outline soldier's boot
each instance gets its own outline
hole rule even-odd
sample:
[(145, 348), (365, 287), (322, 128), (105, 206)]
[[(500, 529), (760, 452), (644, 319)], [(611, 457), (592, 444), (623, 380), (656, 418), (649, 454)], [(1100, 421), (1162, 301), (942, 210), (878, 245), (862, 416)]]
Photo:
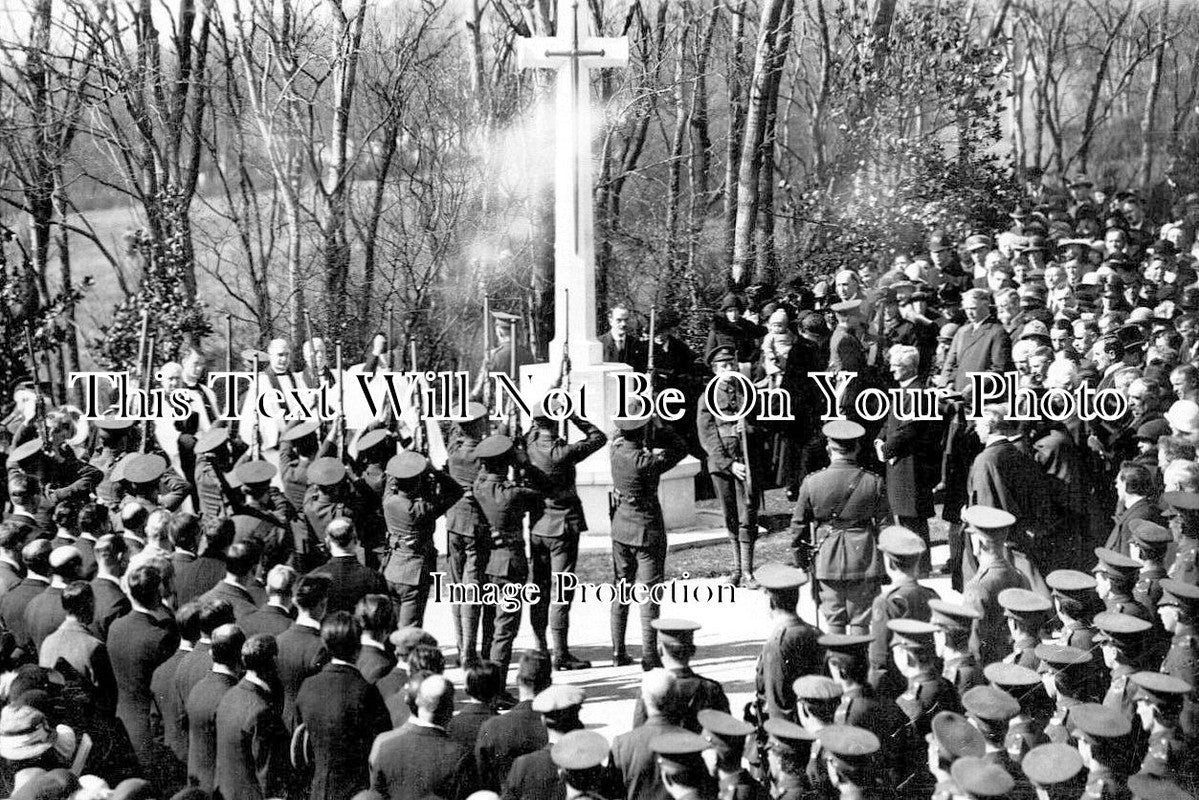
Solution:
[(568, 628), (564, 626), (550, 629), (553, 642), (553, 666), (555, 670), (567, 671), (587, 669), (591, 667), (591, 662), (577, 658), (570, 652), (567, 644), (568, 636)]
[(464, 668), (468, 668), (479, 663), (480, 658), (476, 647), (480, 615), (478, 606), (470, 605), (463, 605), (460, 612), (460, 631), (458, 639), (459, 645), (459, 663)]
[(754, 542), (748, 542), (742, 541), (738, 543), (739, 547), (739, 561), (741, 565), (744, 578), (743, 585), (749, 589), (756, 589), (760, 587), (754, 576)]
[(633, 659), (628, 655), (626, 643), (625, 643), (627, 631), (629, 606), (621, 604), (614, 604), (611, 611), (610, 628), (613, 645), (613, 666), (627, 666), (633, 664)]
[(740, 544), (736, 537), (729, 537), (732, 544), (733, 567), (726, 580), (727, 584), (736, 587), (741, 585), (742, 579), (742, 552), (740, 548)]

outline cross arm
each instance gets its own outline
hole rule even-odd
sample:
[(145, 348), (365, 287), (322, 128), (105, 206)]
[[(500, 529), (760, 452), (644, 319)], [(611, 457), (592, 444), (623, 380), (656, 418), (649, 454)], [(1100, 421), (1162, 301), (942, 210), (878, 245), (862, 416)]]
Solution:
[[(516, 46), (518, 67), (522, 69), (537, 68), (560, 68), (570, 63), (573, 42), (567, 37), (524, 37), (517, 39)], [(627, 37), (589, 37), (579, 39), (577, 54), (580, 66), (585, 68), (618, 67), (628, 63), (629, 49)]]

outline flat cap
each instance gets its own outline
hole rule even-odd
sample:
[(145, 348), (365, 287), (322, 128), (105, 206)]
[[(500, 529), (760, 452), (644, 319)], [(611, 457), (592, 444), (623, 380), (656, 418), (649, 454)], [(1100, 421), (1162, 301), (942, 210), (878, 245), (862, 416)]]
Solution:
[(1133, 520), (1129, 525), (1129, 529), (1133, 535), (1133, 539), (1142, 545), (1150, 547), (1158, 547), (1167, 545), (1174, 539), (1169, 529), (1148, 519)]
[(931, 733), (940, 749), (953, 760), (963, 757), (982, 757), (986, 750), (985, 740), (981, 732), (962, 715), (952, 711), (943, 711), (936, 714), (931, 723)]
[(1156, 699), (1169, 697), (1180, 698), (1185, 695), (1189, 695), (1193, 689), (1190, 683), (1177, 677), (1159, 672), (1141, 671), (1130, 676), (1130, 680), (1147, 696), (1151, 699)]
[(1199, 586), (1172, 578), (1164, 578), (1159, 581), (1159, 586), (1164, 591), (1157, 605), (1169, 605), (1182, 606), (1190, 608), (1199, 608)]
[(840, 421), (831, 421), (824, 424), (821, 431), (826, 438), (842, 442), (853, 442), (864, 436), (866, 432), (864, 426), (852, 421), (842, 420)]
[(82, 555), (79, 549), (71, 545), (65, 545), (53, 549), (50, 554), (49, 559), (50, 566), (53, 568), (58, 568), (69, 563), (73, 560), (82, 561)]
[(1199, 512), (1199, 493), (1191, 492), (1172, 491), (1163, 493), (1161, 499), (1168, 507), (1177, 511), (1190, 512)]
[(1051, 601), (1039, 593), (1026, 589), (1013, 587), (1001, 591), (998, 596), (998, 602), (1005, 612), (1005, 616), (1031, 618), (1048, 615), (1053, 609)]
[(982, 249), (991, 249), (993, 246), (993, 242), (989, 236), (981, 234), (974, 234), (966, 237), (966, 250), (971, 251)]
[(934, 649), (934, 634), (940, 629), (935, 625), (929, 622), (906, 618), (888, 620), (887, 627), (893, 635), (890, 643), (892, 647), (900, 646), (912, 649)]
[(330, 486), (338, 484), (346, 475), (346, 468), (339, 458), (331, 457), (323, 457), (315, 460), (308, 466), (307, 475), (310, 483), (317, 486)]
[(602, 764), (609, 752), (610, 748), (607, 739), (595, 731), (577, 730), (565, 734), (551, 749), (551, 759), (556, 766), (569, 770), (583, 770), (596, 768)]
[(1105, 611), (1094, 616), (1093, 623), (1100, 633), (1107, 636), (1095, 636), (1100, 640), (1139, 638), (1153, 627), (1151, 623), (1137, 617), (1122, 613)]
[(513, 441), (510, 437), (500, 434), (485, 437), (477, 446), (474, 451), (474, 455), (478, 458), (494, 458), (503, 456), (509, 453), (513, 448)]
[(91, 422), (97, 429), (104, 431), (123, 431), (134, 427), (135, 421), (131, 419), (109, 418), (105, 417)]
[(702, 763), (701, 754), (711, 746), (709, 742), (700, 735), (687, 731), (672, 731), (655, 736), (649, 743), (650, 750), (666, 761), (675, 763), (686, 764)]
[(1091, 575), (1077, 570), (1065, 569), (1051, 571), (1045, 579), (1048, 586), (1056, 593), (1065, 594), (1094, 591), (1097, 585), (1095, 580)]
[(846, 314), (857, 313), (860, 309), (862, 305), (862, 300), (855, 299), (855, 300), (842, 301), (831, 305), (831, 309), (834, 313), (841, 314)]
[(817, 639), (817, 644), (828, 652), (835, 652), (856, 655), (864, 655), (870, 644), (873, 640), (873, 636), (869, 634), (823, 634)]
[(1130, 776), (1127, 780), (1127, 786), (1135, 800), (1193, 800), (1193, 795), (1182, 788), (1172, 779), (1147, 772), (1143, 772)]
[(1005, 531), (1016, 523), (1016, 518), (1007, 511), (987, 506), (975, 505), (962, 510), (961, 519), (981, 532), (994, 531), (998, 532)]
[(420, 453), (410, 450), (405, 450), (391, 458), (386, 465), (386, 472), (389, 476), (402, 480), (414, 478), (421, 474), (429, 465), (428, 459)]
[(1138, 574), (1142, 566), (1141, 562), (1105, 547), (1099, 547), (1094, 550), (1098, 560), (1092, 572), (1102, 572), (1117, 577), (1128, 577)]
[(702, 627), (700, 623), (680, 618), (659, 618), (651, 621), (651, 626), (661, 634), (677, 638), (691, 638), (695, 631)]
[(359, 455), (386, 442), (391, 436), (390, 432), (383, 428), (378, 428), (360, 435), (357, 441), (357, 448)]
[(951, 777), (961, 791), (973, 797), (1004, 797), (1009, 795), (1015, 787), (1014, 778), (1002, 767), (982, 758), (964, 757), (954, 762), (950, 771)]
[(532, 702), (532, 710), (539, 713), (551, 713), (581, 706), (586, 698), (583, 688), (576, 684), (554, 684), (536, 695)]
[(697, 719), (704, 731), (721, 738), (734, 739), (747, 736), (755, 730), (753, 726), (725, 712), (714, 709), (705, 709), (698, 712)]
[(1074, 728), (1085, 735), (1097, 738), (1114, 739), (1127, 735), (1131, 730), (1131, 722), (1129, 717), (1115, 710), (1097, 703), (1084, 703), (1074, 706), (1071, 710), (1069, 719)]
[(1042, 787), (1064, 783), (1073, 779), (1083, 770), (1084, 763), (1076, 748), (1064, 743), (1046, 743), (1038, 746), (1026, 753), (1021, 761), (1021, 769), (1031, 782)]
[(225, 427), (214, 427), (206, 431), (199, 436), (196, 442), (194, 450), (196, 454), (204, 454), (215, 450), (226, 443), (230, 437), (229, 429)]
[(731, 362), (736, 362), (736, 354), (734, 348), (724, 345), (718, 345), (711, 348), (707, 353), (705, 357), (705, 363), (711, 365), (716, 363)]
[(157, 454), (147, 453), (138, 455), (126, 463), (123, 472), (123, 479), (134, 484), (144, 484), (156, 481), (166, 472), (168, 465), (166, 459)]
[(240, 463), (234, 470), (234, 477), (243, 484), (252, 484), (267, 483), (276, 475), (277, 471), (273, 465), (264, 460), (254, 460)]
[(315, 434), (319, 431), (320, 423), (314, 420), (296, 423), (283, 432), (279, 437), (281, 441), (294, 441), (302, 438), (306, 436)]
[(817, 737), (825, 751), (843, 759), (858, 759), (871, 757), (880, 750), (880, 740), (870, 731), (859, 727), (848, 725), (832, 725), (821, 730)]
[(1053, 643), (1043, 643), (1036, 646), (1034, 653), (1043, 663), (1049, 665), (1056, 670), (1060, 670), (1070, 666), (1085, 664), (1091, 662), (1092, 656), (1090, 652), (1070, 646)]
[(1159, 418), (1145, 423), (1141, 425), (1136, 429), (1135, 438), (1156, 442), (1161, 436), (1170, 434), (1171, 431), (1169, 423), (1163, 419)]
[(797, 698), (806, 700), (823, 701), (830, 701), (839, 699), (842, 695), (842, 690), (839, 684), (831, 678), (818, 675), (804, 675), (794, 681), (793, 688)]
[(804, 752), (809, 750), (812, 742), (816, 739), (816, 735), (799, 725), (780, 718), (771, 717), (763, 723), (763, 729), (770, 738), (771, 748), (791, 752)]
[(929, 607), (932, 613), (930, 622), (942, 628), (949, 629), (970, 629), (974, 621), (982, 619), (983, 615), (981, 611), (972, 606), (963, 604), (954, 604), (939, 598), (935, 598), (929, 601)]
[(986, 678), (992, 685), (1014, 696), (1013, 689), (1023, 689), (1041, 684), (1041, 679), (1037, 672), (1032, 669), (1015, 663), (995, 662), (986, 666), (983, 671)]
[(795, 589), (806, 584), (809, 578), (802, 570), (776, 562), (769, 562), (756, 570), (754, 576), (761, 588), (770, 591), (781, 591)]
[(982, 685), (971, 688), (961, 696), (962, 705), (969, 715), (988, 721), (1008, 721), (1020, 713), (1020, 704), (1012, 695), (1001, 689), (987, 685)]
[(927, 550), (927, 546), (921, 537), (905, 527), (894, 525), (883, 529), (879, 534), (878, 545), (879, 550), (885, 553), (899, 557), (915, 557), (921, 555)]
[(8, 458), (9, 463), (18, 464), (38, 454), (42, 449), (41, 439), (35, 438), (16, 447), (10, 451)]

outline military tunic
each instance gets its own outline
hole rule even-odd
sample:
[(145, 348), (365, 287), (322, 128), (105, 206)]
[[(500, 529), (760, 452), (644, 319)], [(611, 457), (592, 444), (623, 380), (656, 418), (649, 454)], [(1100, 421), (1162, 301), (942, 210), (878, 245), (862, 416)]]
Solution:
[[(482, 583), (490, 548), (490, 528), (474, 497), (473, 485), (479, 471), (479, 465), (473, 451), (481, 440), (460, 430), (447, 445), (447, 472), (463, 490), (462, 494), (446, 514), (447, 546), (447, 566), (452, 582), (462, 585), (478, 585)], [(471, 661), (477, 658), (476, 646), (480, 615), (478, 606), (454, 604), (451, 608), (459, 651), (464, 661)]]
[(437, 551), (434, 539), (436, 521), (463, 495), (460, 485), (446, 474), (438, 471), (425, 472), (426, 479), (410, 491), (402, 490), (394, 480), (388, 482), (383, 503), (383, 511), (387, 529), (388, 553), (383, 574), (399, 601), (398, 627), (421, 626), (437, 561)]
[(985, 665), (1002, 659), (1008, 651), (1009, 635), (1004, 611), (998, 601), (999, 594), (1006, 588), (1029, 588), (1028, 580), (1010, 561), (994, 559), (980, 565), (978, 570), (967, 583), (963, 592), (964, 600), (981, 611), (984, 617), (976, 621), (971, 640), (971, 648)]
[(756, 700), (762, 719), (777, 718), (797, 723), (796, 702), (793, 686), (796, 679), (804, 675), (817, 674), (822, 670), (822, 657), (817, 642), (820, 632), (797, 616), (787, 615), (777, 623), (766, 640), (756, 666)]
[[(928, 622), (931, 616), (928, 600), (939, 599), (939, 594), (934, 590), (924, 586), (914, 580), (906, 580), (900, 583), (884, 586), (881, 594), (873, 600), (871, 610), (870, 633), (873, 638), (869, 650), (870, 665), (878, 677), (878, 683), (893, 684), (887, 678), (890, 674), (891, 657), (890, 652), (891, 633), (887, 626), (889, 620), (905, 618)], [(903, 678), (897, 678), (896, 693), (902, 690)]]

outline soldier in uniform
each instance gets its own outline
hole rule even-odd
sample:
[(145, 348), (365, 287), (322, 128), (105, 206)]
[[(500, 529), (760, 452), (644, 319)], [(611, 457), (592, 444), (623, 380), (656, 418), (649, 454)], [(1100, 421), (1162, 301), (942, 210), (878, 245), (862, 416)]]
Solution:
[(257, 542), (261, 554), (263, 574), (277, 564), (291, 563), (294, 553), (294, 542), (292, 524), (299, 514), (280, 489), (271, 484), (277, 473), (277, 469), (265, 460), (244, 461), (235, 467), (234, 476), (241, 484), (242, 499), (236, 510), (238, 515), (251, 517), (258, 520), (251, 537)]
[[(1169, 650), (1160, 667), (1160, 672), (1183, 680), (1195, 687), (1199, 687), (1199, 631), (1196, 626), (1199, 621), (1199, 586), (1166, 578), (1161, 581), (1163, 593), (1157, 609), (1165, 629), (1172, 637)], [(1181, 716), (1181, 725), (1184, 735), (1192, 741), (1199, 737), (1199, 689), (1194, 689), (1187, 696)]]
[(701, 735), (708, 741), (715, 756), (715, 773), (718, 783), (718, 800), (767, 800), (767, 794), (743, 766), (743, 756), (748, 737), (755, 732), (754, 726), (733, 717), (725, 711), (713, 709), (704, 709), (698, 713), (698, 724), (701, 729)]
[(1139, 520), (1132, 523), (1130, 527), (1132, 534), (1129, 544), (1130, 557), (1141, 562), (1142, 566), (1133, 593), (1133, 599), (1143, 607), (1155, 610), (1161, 595), (1160, 580), (1166, 576), (1166, 567), (1164, 563), (1168, 548), (1173, 541), (1173, 536), (1168, 528), (1148, 520)]
[(541, 715), (548, 737), (548, 746), (516, 757), (504, 782), (501, 797), (505, 800), (553, 800), (564, 795), (560, 772), (552, 758), (551, 749), (561, 742), (561, 738), (584, 728), (578, 715), (586, 697), (581, 686), (567, 684), (550, 686), (538, 694), (532, 701), (532, 710)]
[(1042, 639), (1053, 609), (1051, 601), (1046, 597), (1030, 590), (1012, 587), (1001, 591), (998, 597), (998, 601), (1008, 622), (1008, 629), (1012, 644), (1012, 651), (1003, 658), (1004, 662), (1017, 664), (1032, 669), (1040, 663), (1034, 651)]
[(315, 536), (322, 540), (326, 539), (326, 529), (333, 520), (343, 518), (351, 521), (356, 531), (360, 530), (358, 524), (361, 517), (361, 500), (348, 478), (348, 472), (341, 460), (335, 457), (325, 457), (314, 460), (308, 467), (307, 474), (310, 484), (304, 498), (303, 511)]
[(353, 489), (359, 500), (359, 515), (357, 519), (360, 538), (366, 551), (366, 563), (373, 568), (380, 568), (387, 551), (386, 523), (383, 518), (383, 503), (387, 476), (385, 470), (388, 460), (398, 452), (396, 440), (387, 429), (378, 428), (361, 434), (357, 439), (357, 455), (353, 462), (351, 471), (354, 475), (352, 482)]
[(10, 477), (15, 473), (20, 472), (37, 478), (43, 488), (43, 492), (50, 506), (64, 501), (79, 502), (86, 501), (105, 475), (100, 470), (78, 459), (71, 447), (60, 441), (62, 434), (53, 434), (53, 443), (44, 446), (39, 438), (32, 439), (14, 448), (8, 453), (7, 472)]
[(1089, 701), (1101, 699), (1087, 693), (1094, 682), (1090, 680), (1092, 653), (1074, 647), (1053, 643), (1042, 643), (1035, 651), (1041, 662), (1040, 671), (1045, 689), (1055, 703), (1054, 711), (1045, 727), (1045, 735), (1053, 743), (1073, 742), (1069, 719), (1073, 709)]
[[(758, 509), (760, 505), (762, 478), (752, 433), (745, 378), (739, 372), (734, 348), (726, 346), (716, 346), (708, 353), (707, 360), (716, 376), (715, 393), (705, 393), (698, 403), (697, 426), (700, 441), (708, 456), (708, 469), (718, 498), (723, 509), (725, 524), (732, 547), (734, 565), (729, 577), (729, 584), (739, 586), (744, 578), (748, 587), (755, 588), (753, 555), (758, 526)], [(730, 417), (744, 412), (745, 417), (738, 421), (724, 421), (716, 416), (717, 411)], [(743, 441), (749, 443), (750, 453), (743, 452)], [(749, 498), (747, 490), (752, 484), (755, 496)], [(759, 474), (756, 482), (751, 471)]]
[(417, 452), (406, 450), (390, 458), (386, 466), (386, 474), (390, 479), (384, 493), (383, 511), (387, 527), (389, 554), (386, 559), (383, 575), (398, 603), (398, 627), (421, 627), (432, 581), (431, 573), (437, 569), (437, 551), (434, 539), (436, 521), (464, 494), (461, 486), (445, 473), (431, 469), (428, 458)]
[(819, 672), (821, 664), (817, 640), (820, 632), (800, 618), (797, 611), (800, 587), (807, 582), (807, 577), (801, 570), (774, 563), (762, 566), (757, 579), (768, 595), (773, 625), (757, 663), (756, 672), (756, 705), (759, 719), (783, 719), (797, 723), (796, 702), (793, 685), (797, 678)]
[[(877, 593), (883, 570), (877, 546), (877, 527), (890, 516), (883, 480), (857, 463), (859, 443), (866, 430), (860, 425), (848, 421), (828, 422), (821, 430), (828, 440), (829, 467), (806, 477), (801, 485), (791, 524), (791, 532), (796, 539), (812, 542), (813, 576), (819, 583), (820, 609), (829, 633), (867, 633), (872, 602)], [(811, 539), (805, 534), (811, 529)]]
[(1101, 650), (1105, 664), (1110, 671), (1107, 691), (1103, 701), (1104, 705), (1124, 715), (1131, 714), (1134, 709), (1135, 686), (1130, 682), (1131, 676), (1142, 668), (1141, 659), (1151, 626), (1148, 622), (1132, 616), (1115, 612), (1104, 612), (1095, 616), (1095, 624), (1098, 631), (1094, 640)]
[(907, 716), (916, 736), (923, 737), (929, 732), (932, 717), (941, 710), (961, 711), (960, 697), (952, 684), (942, 676), (941, 665), (935, 654), (934, 634), (938, 631), (932, 623), (909, 619), (896, 619), (888, 623), (892, 636), (891, 646), (893, 658), (898, 671), (907, 681), (906, 688), (895, 702)]
[(1006, 544), (1008, 534), (1017, 520), (1013, 515), (1003, 510), (984, 506), (972, 506), (962, 510), (962, 519), (967, 525), (972, 538), (979, 551), (977, 572), (967, 582), (963, 594), (965, 602), (973, 605), (983, 614), (976, 624), (972, 646), (984, 664), (1001, 660), (1008, 651), (1009, 640), (1006, 621), (998, 601), (999, 593), (1008, 588), (1029, 588), (1027, 579), (1010, 560)]
[[(469, 401), (466, 418), (458, 423), (455, 433), (447, 447), (448, 458), (446, 470), (464, 492), (446, 514), (447, 546), (447, 565), (451, 581), (460, 585), (478, 586), (483, 581), (483, 571), (489, 558), (490, 530), (473, 494), (473, 486), (479, 467), (473, 451), (487, 434), (488, 410), (481, 402)], [(452, 604), (451, 610), (454, 621), (459, 661), (466, 668), (478, 660), (477, 643), (480, 615), (479, 606), (471, 604)]]
[(799, 725), (780, 718), (773, 718), (766, 721), (762, 727), (766, 737), (766, 751), (768, 774), (763, 782), (769, 785), (769, 796), (777, 800), (812, 800), (816, 795), (807, 772), (807, 766), (811, 758), (816, 736)]
[(558, 770), (558, 776), (565, 791), (565, 796), (577, 800), (605, 800), (601, 793), (605, 787), (606, 774), (603, 765), (609, 753), (609, 742), (601, 735), (593, 731), (577, 730), (565, 734), (550, 750), (551, 760)]
[(526, 437), (525, 450), (528, 460), (526, 477), (530, 485), (542, 492), (545, 497), (544, 511), (530, 520), (531, 550), (533, 581), (541, 590), (538, 600), (529, 611), (533, 629), (540, 650), (547, 650), (546, 629), (548, 625), (552, 636), (554, 669), (573, 670), (589, 668), (591, 663), (572, 656), (568, 645), (569, 614), (573, 591), (565, 591), (561, 604), (553, 594), (553, 574), (573, 574), (577, 563), (580, 534), (588, 529), (576, 484), (576, 466), (608, 444), (607, 435), (577, 414), (568, 420), (584, 435), (584, 440), (572, 443), (559, 436), (558, 423), (549, 418), (543, 404), (539, 402), (534, 409), (532, 426)]
[[(331, 452), (338, 433), (337, 423), (330, 425), (327, 435), (319, 443), (320, 423), (316, 421), (299, 422), (280, 434), (279, 460), (284, 496), (294, 509), (303, 509), (309, 485), (308, 472), (309, 466), (317, 459), (325, 458)], [(312, 529), (306, 514), (298, 513), (291, 524), (294, 552), (295, 566), (300, 573), (310, 571), (323, 562), (327, 554), (322, 551), (321, 542)]]
[(982, 800), (986, 798), (1009, 796), (1015, 787), (1015, 781), (1009, 772), (1001, 766), (993, 763), (985, 758), (963, 757), (954, 762), (950, 770), (951, 777), (958, 792), (957, 797), (967, 800)]
[(1084, 762), (1077, 749), (1064, 744), (1047, 743), (1030, 750), (1020, 764), (1022, 772), (1037, 792), (1038, 797), (1044, 800), (1077, 800), (1083, 789)]
[[(697, 714), (702, 710), (709, 709), (726, 712), (730, 710), (729, 702), (719, 682), (699, 675), (690, 668), (690, 661), (695, 653), (694, 632), (702, 626), (690, 620), (659, 618), (652, 623), (658, 635), (658, 654), (664, 668), (671, 672), (676, 678), (675, 689), (679, 702), (681, 714), (680, 726), (699, 733), (700, 725)], [(643, 700), (639, 697), (635, 706), (633, 720), (633, 727), (641, 725), (647, 719)]]
[(883, 555), (884, 567), (890, 582), (873, 602), (871, 611), (870, 634), (872, 641), (870, 649), (870, 664), (875, 673), (875, 683), (885, 695), (897, 695), (902, 691), (903, 681), (890, 670), (890, 632), (886, 625), (891, 619), (907, 618), (928, 621), (931, 616), (929, 601), (940, 598), (935, 590), (921, 585), (918, 581), (922, 561), (926, 557), (927, 546), (924, 540), (914, 532), (899, 526), (891, 526), (880, 532), (878, 548)]
[(1195, 584), (1199, 583), (1199, 493), (1183, 492), (1165, 492), (1161, 499), (1166, 505), (1165, 515), (1176, 543), (1175, 556), (1167, 571), (1168, 578)]
[[(982, 758), (986, 751), (985, 741), (981, 733), (962, 714), (943, 710), (933, 718), (930, 732), (926, 737), (927, 745), (927, 766), (933, 786), (931, 797), (935, 800), (951, 800), (959, 795), (960, 791), (954, 782), (951, 773), (952, 764), (963, 758)], [(914, 794), (918, 786), (912, 786)]]
[(875, 768), (881, 747), (878, 737), (866, 730), (846, 725), (834, 725), (823, 729), (818, 737), (830, 782), (842, 799), (857, 798), (861, 800), (871, 800), (884, 796), (882, 784), (883, 771)]
[[(529, 576), (523, 531), (524, 516), (543, 502), (541, 493), (508, 480), (507, 476), (514, 449), (512, 439), (504, 435), (493, 435), (480, 442), (474, 452), (481, 466), (473, 487), (474, 496), (491, 529), (492, 539), (488, 562), (484, 570), (488, 580), (501, 587), (511, 584), (524, 584)], [(495, 620), (495, 633), (489, 658), (501, 666), (501, 674), (506, 675), (511, 658), (513, 642), (519, 629), (523, 606), (519, 601), (497, 608)]]
[(943, 664), (942, 674), (957, 690), (960, 695), (971, 688), (984, 683), (983, 669), (969, 643), (974, 624), (983, 617), (979, 610), (971, 606), (953, 604), (939, 599), (929, 600), (930, 622), (938, 627), (940, 635), (936, 637), (938, 652)]
[(239, 499), (229, 482), (227, 474), (233, 469), (238, 449), (243, 455), (246, 449), (242, 443), (231, 440), (228, 427), (211, 428), (198, 437), (194, 450), (196, 458), (194, 471), (199, 505), (197, 510), (206, 520), (231, 515)]
[(661, 780), (670, 797), (691, 800), (716, 800), (718, 793), (717, 779), (710, 774), (702, 756), (709, 746), (705, 738), (689, 731), (663, 733), (651, 740), (649, 744), (651, 750), (655, 755)]
[(1173, 774), (1177, 776), (1193, 775), (1199, 760), (1192, 741), (1188, 741), (1181, 729), (1180, 717), (1186, 698), (1193, 690), (1192, 684), (1164, 673), (1142, 671), (1130, 677), (1135, 687), (1135, 704), (1139, 725), (1133, 724), (1145, 746), (1134, 749), (1134, 757), (1141, 758), (1140, 769), (1159, 775)]
[(93, 421), (92, 425), (97, 432), (96, 443), (98, 447), (88, 462), (91, 466), (101, 471), (103, 477), (94, 489), (97, 499), (108, 508), (117, 508), (119, 504), (118, 488), (117, 483), (110, 475), (118, 463), (130, 451), (134, 421), (104, 418)]
[(120, 501), (122, 507), (132, 503), (138, 503), (150, 511), (156, 508), (164, 508), (169, 511), (176, 510), (190, 494), (190, 487), (171, 468), (166, 458), (156, 453), (147, 453), (132, 455), (124, 462), (121, 477), (122, 497)]
[(870, 663), (867, 648), (875, 639), (869, 635), (827, 634), (818, 638), (818, 644), (825, 650), (825, 662), (829, 674), (841, 687), (840, 703), (834, 715), (834, 723), (852, 725), (869, 730), (888, 745), (882, 755), (883, 762), (890, 773), (888, 780), (891, 785), (898, 785), (909, 778), (911, 767), (917, 757), (917, 744), (911, 737), (907, 717), (890, 697), (880, 695), (869, 682)]
[(1128, 757), (1128, 737), (1131, 732), (1131, 722), (1128, 716), (1101, 705), (1088, 703), (1076, 706), (1070, 715), (1070, 722), (1073, 727), (1078, 743), (1078, 749), (1088, 770), (1087, 784), (1081, 800), (1112, 800), (1116, 798), (1129, 798), (1131, 794), (1126, 786), (1129, 772)]
[(1106, 548), (1095, 548), (1098, 561), (1093, 570), (1097, 585), (1096, 590), (1105, 603), (1107, 611), (1131, 615), (1153, 623), (1155, 616), (1150, 610), (1135, 601), (1132, 594), (1142, 563)]
[[(615, 580), (654, 586), (664, 579), (666, 548), (665, 524), (658, 496), (659, 479), (686, 456), (685, 444), (673, 431), (646, 420), (623, 419), (615, 422), (617, 433), (610, 449), (611, 467), (616, 500), (611, 520), (612, 554)], [(611, 629), (614, 665), (621, 666), (633, 663), (624, 645), (630, 606), (615, 601), (611, 608)], [(650, 602), (640, 606), (642, 637), (642, 667), (647, 668), (657, 666), (657, 634), (651, 623), (658, 615), (658, 604)], [(652, 445), (647, 437), (651, 433), (654, 438)]]
[(1097, 582), (1091, 575), (1075, 570), (1055, 570), (1046, 577), (1046, 582), (1052, 593), (1052, 599), (1057, 617), (1061, 625), (1054, 638), (1062, 644), (1090, 651), (1095, 631), (1093, 624), (1094, 615), (1104, 610), (1104, 604), (1096, 592)]
[(1005, 746), (1010, 722), (1020, 714), (1020, 703), (1007, 692), (989, 685), (974, 687), (961, 698), (965, 715), (983, 735), (985, 743), (985, 759), (1005, 769), (1012, 777), (1016, 785), (1025, 784), (1017, 794), (1028, 796), (1032, 794), (1021, 772)]

